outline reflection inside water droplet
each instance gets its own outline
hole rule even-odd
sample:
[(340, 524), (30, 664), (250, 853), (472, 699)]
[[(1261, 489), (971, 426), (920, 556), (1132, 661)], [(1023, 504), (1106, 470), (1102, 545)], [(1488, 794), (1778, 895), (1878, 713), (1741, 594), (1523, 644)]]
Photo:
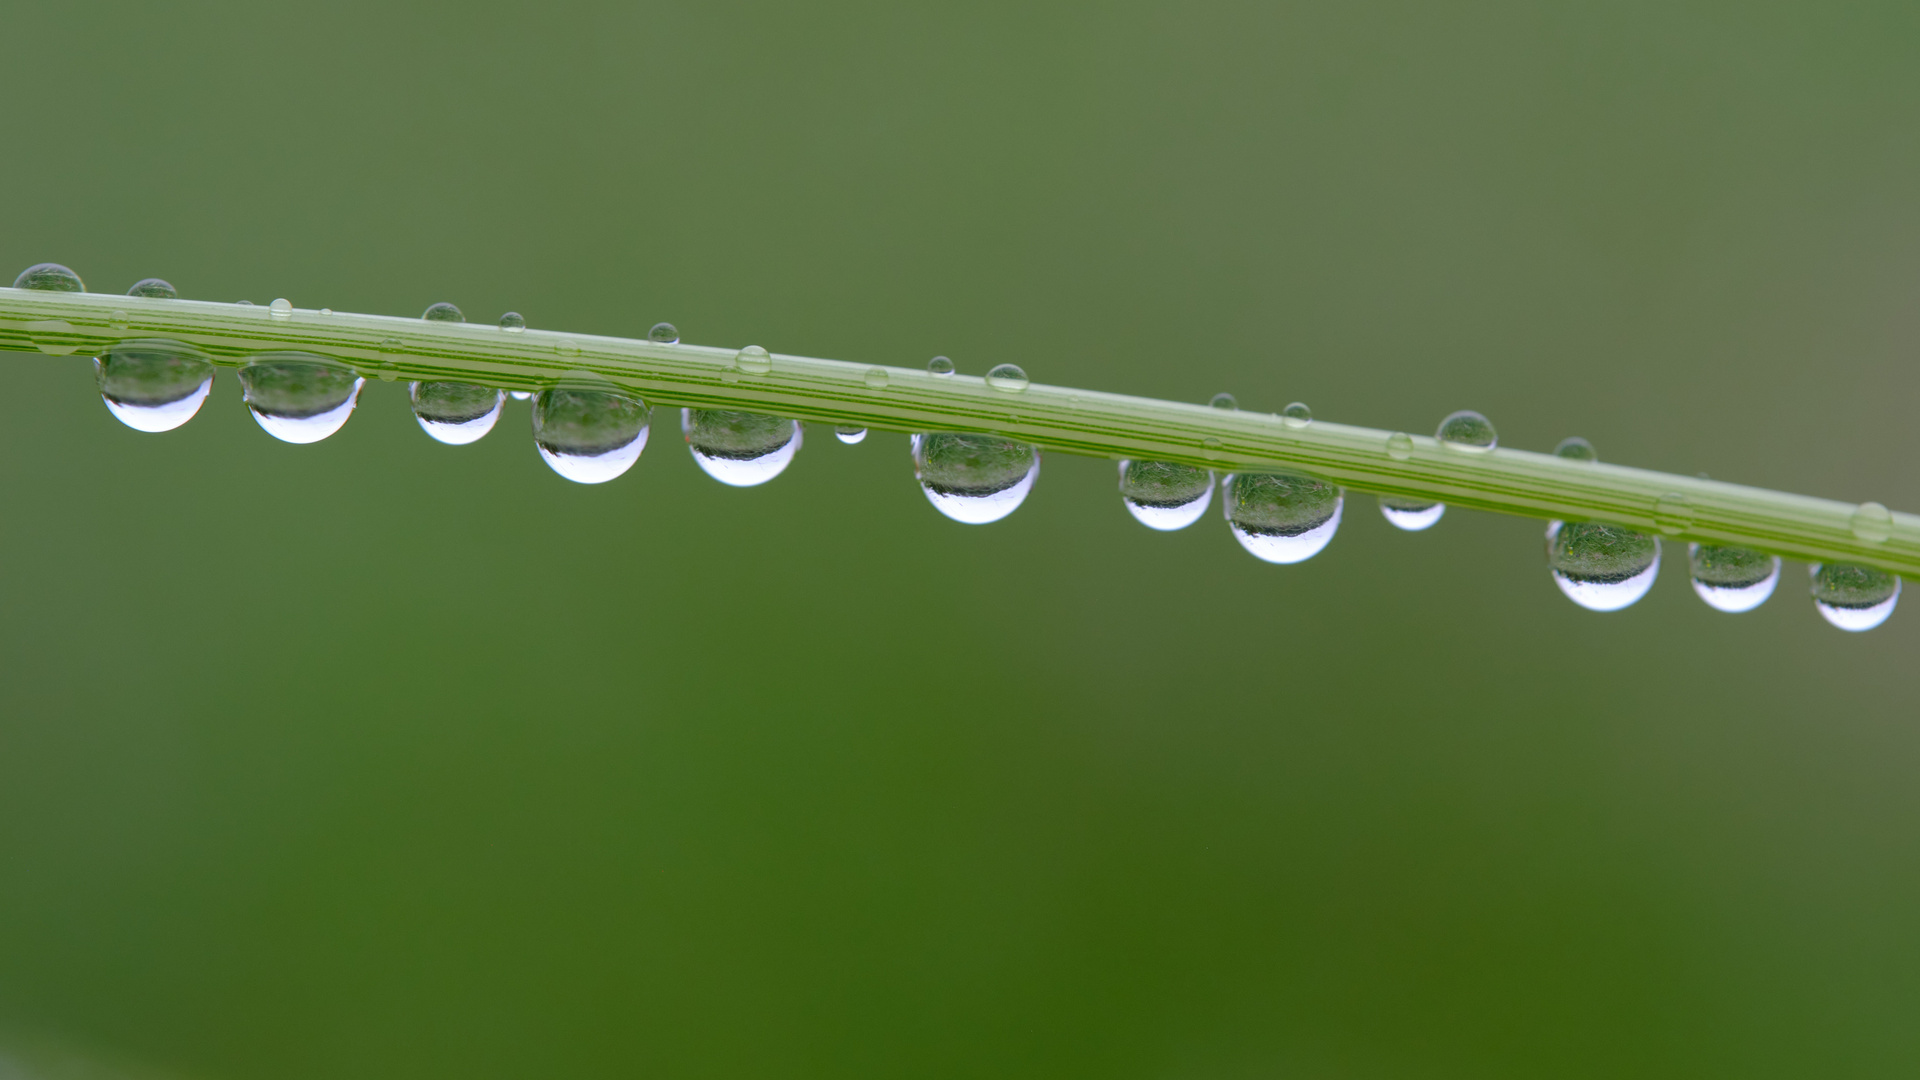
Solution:
[(1191, 525), (1202, 516), (1210, 504), (1213, 492), (1214, 472), (1187, 464), (1152, 461), (1123, 460), (1119, 461), (1119, 487), (1125, 506), (1136, 520), (1150, 528), (1161, 531), (1178, 530)]
[(463, 311), (455, 304), (448, 302), (438, 302), (431, 305), (423, 312), (422, 319), (428, 321), (462, 323), (466, 322)]
[(318, 442), (340, 430), (353, 411), (364, 380), (343, 364), (310, 353), (280, 352), (251, 357), (238, 373), (247, 405), (261, 427), (276, 438), (289, 443), (302, 444)]
[(1774, 593), (1780, 574), (1782, 561), (1776, 556), (1747, 548), (1693, 543), (1688, 546), (1692, 585), (1697, 595), (1711, 607), (1722, 612), (1739, 613), (1756, 609)]
[(1233, 533), (1247, 551), (1266, 562), (1285, 564), (1297, 563), (1315, 556), (1331, 542), (1340, 524), (1344, 497), (1338, 485), (1307, 477), (1289, 474), (1242, 473), (1229, 475), (1222, 480), (1223, 511)]
[(1001, 520), (1020, 506), (1031, 490), (1040, 467), (1040, 454), (1036, 447), (999, 436), (971, 433), (937, 432), (912, 435), (911, 446), (917, 479), (931, 504), (948, 518), (964, 523), (983, 524)]
[(649, 340), (655, 343), (666, 344), (677, 344), (680, 339), (680, 334), (676, 327), (671, 322), (659, 322), (650, 328), (648, 335)]
[(13, 288), (59, 292), (85, 292), (84, 284), (77, 273), (64, 266), (56, 263), (40, 263), (29, 267), (18, 276), (13, 284)]
[(834, 431), (837, 439), (844, 444), (853, 445), (861, 442), (868, 436), (866, 427), (841, 425), (835, 427)]
[(448, 445), (465, 445), (476, 441), (492, 430), (504, 405), (505, 394), (497, 389), (457, 382), (425, 381), (410, 384), (410, 399), (413, 411), (422, 429), (434, 439)]
[(935, 377), (949, 377), (956, 371), (953, 361), (944, 356), (935, 356), (928, 362), (927, 367), (928, 372)]
[(644, 401), (617, 390), (559, 387), (539, 392), (534, 399), (531, 418), (536, 445), (543, 459), (560, 476), (582, 484), (599, 484), (615, 479), (630, 469), (645, 448), (652, 410)]
[(1446, 509), (1444, 504), (1423, 500), (1384, 495), (1379, 497), (1379, 506), (1382, 514), (1388, 522), (1400, 529), (1412, 532), (1423, 531), (1431, 527), (1441, 519)]
[(184, 343), (157, 339), (121, 341), (96, 360), (96, 371), (103, 401), (115, 417), (134, 430), (158, 433), (178, 428), (194, 416), (209, 395), (215, 370), (208, 357)]
[(1662, 547), (1658, 538), (1614, 525), (1591, 522), (1569, 523), (1554, 521), (1547, 528), (1548, 563), (1557, 586), (1574, 602), (1592, 611), (1615, 611), (1629, 607), (1646, 595), (1657, 577)]
[(1497, 434), (1493, 426), (1485, 416), (1472, 410), (1462, 410), (1451, 414), (1442, 421), (1436, 432), (1436, 437), (1447, 449), (1476, 453), (1490, 452), (1497, 444)]
[(1876, 568), (1847, 564), (1816, 564), (1809, 565), (1812, 596), (1821, 615), (1833, 626), (1853, 633), (1874, 629), (1886, 621), (1894, 611), (1901, 588), (1901, 578)]
[(170, 283), (161, 278), (145, 278), (128, 288), (127, 295), (164, 299), (178, 299), (178, 293)]
[(797, 421), (761, 414), (735, 411), (686, 408), (682, 410), (682, 428), (692, 456), (708, 475), (730, 486), (743, 487), (759, 485), (772, 480), (787, 468), (802, 444), (802, 427)]
[(989, 387), (1003, 392), (1016, 393), (1023, 391), (1030, 385), (1030, 380), (1022, 368), (1009, 362), (991, 368), (984, 379)]

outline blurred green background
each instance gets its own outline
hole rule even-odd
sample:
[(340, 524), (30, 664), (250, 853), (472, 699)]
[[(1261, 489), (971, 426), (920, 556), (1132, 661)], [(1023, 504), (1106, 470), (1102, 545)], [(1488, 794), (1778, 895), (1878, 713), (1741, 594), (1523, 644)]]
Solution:
[[(1912, 1076), (1920, 1067), (1920, 612), (1847, 636), (1817, 618), (1797, 564), (1758, 613), (1717, 615), (1692, 596), (1675, 546), (1650, 597), (1615, 616), (1578, 610), (1548, 580), (1537, 522), (1455, 512), (1430, 534), (1398, 534), (1358, 495), (1333, 546), (1298, 567), (1257, 563), (1211, 514), (1187, 533), (1150, 534), (1122, 511), (1111, 463), (1050, 456), (1025, 508), (986, 528), (949, 523), (916, 491), (902, 435), (845, 448), (816, 426), (791, 470), (764, 489), (727, 490), (698, 472), (664, 409), (638, 466), (601, 488), (565, 483), (536, 457), (521, 403), (477, 446), (441, 447), (411, 421), (402, 384), (372, 384), (344, 431), (314, 447), (278, 444), (248, 418), (229, 373), (191, 425), (160, 437), (126, 430), (101, 406), (87, 359), (6, 355), (0, 427), (0, 1074), (244, 1078), (556, 1076), (1313, 1077)], [(1452, 409), (1479, 408), (1520, 448), (1585, 434), (1613, 461), (1919, 510), (1920, 9), (1911, 4), (790, 5), (24, 5), (8, 15), (0, 267), (63, 261), (103, 293), (158, 274), (191, 296), (409, 315), (451, 299), (478, 322), (513, 307), (539, 327), (636, 336), (668, 318), (692, 341), (905, 365), (945, 352), (970, 374), (1011, 360), (1041, 381), (1271, 410), (1299, 398), (1326, 419), (1426, 432)]]

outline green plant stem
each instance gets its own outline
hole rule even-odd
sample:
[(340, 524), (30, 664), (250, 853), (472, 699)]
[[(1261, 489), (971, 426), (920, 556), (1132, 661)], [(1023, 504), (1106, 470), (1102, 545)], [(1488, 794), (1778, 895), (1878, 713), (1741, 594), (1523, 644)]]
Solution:
[(939, 379), (922, 370), (773, 354), (771, 371), (760, 375), (736, 368), (736, 350), (534, 330), (511, 334), (492, 326), (296, 309), (286, 318), (259, 306), (0, 288), (0, 349), (61, 355), (102, 353), (119, 340), (163, 338), (186, 342), (228, 366), (265, 351), (298, 350), (332, 357), (373, 378), (465, 381), (512, 389), (539, 389), (565, 381), (610, 384), (655, 404), (747, 410), (827, 423), (908, 431), (953, 430), (990, 432), (1073, 454), (1181, 462), (1226, 471), (1299, 471), (1364, 491), (1539, 518), (1598, 520), (1703, 543), (1749, 547), (1811, 561), (1858, 563), (1912, 576), (1920, 573), (1920, 516), (1895, 512), (1890, 538), (1855, 535), (1853, 504), (1505, 448), (1475, 454), (1448, 448), (1429, 436), (1414, 436), (1404, 460), (1388, 453), (1389, 431), (1316, 421), (1295, 429), (1276, 416), (1037, 384), (1010, 394), (964, 374)]

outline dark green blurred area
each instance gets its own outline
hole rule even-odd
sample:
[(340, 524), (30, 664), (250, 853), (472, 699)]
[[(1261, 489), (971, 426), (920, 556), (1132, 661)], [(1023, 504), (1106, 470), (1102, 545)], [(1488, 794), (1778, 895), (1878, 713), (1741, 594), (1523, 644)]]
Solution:
[[(343, 432), (313, 447), (278, 444), (248, 418), (229, 374), (192, 424), (157, 437), (126, 430), (101, 406), (87, 359), (1, 356), (0, 448), (0, 1075), (181, 1077), (840, 1076), (1332, 1077), (1911, 1076), (1920, 1066), (1920, 611), (1852, 636), (1818, 619), (1798, 564), (1759, 612), (1727, 617), (1694, 598), (1674, 544), (1651, 596), (1619, 615), (1580, 611), (1549, 582), (1538, 522), (1453, 512), (1429, 534), (1397, 534), (1357, 495), (1331, 548), (1302, 566), (1265, 566), (1239, 550), (1215, 511), (1186, 533), (1150, 534), (1122, 511), (1112, 463), (1049, 456), (1028, 504), (1002, 524), (957, 526), (927, 505), (899, 434), (842, 447), (817, 425), (788, 473), (762, 489), (724, 489), (693, 466), (667, 409), (633, 472), (600, 488), (568, 484), (539, 461), (520, 403), (476, 446), (438, 446), (408, 416), (404, 384), (371, 384)], [(1920, 510), (1920, 7), (1696, 4), (756, 7), (30, 6), (9, 12), (0, 268), (63, 261), (103, 293), (158, 274), (191, 296), (407, 315), (448, 299), (478, 322), (515, 308), (537, 327), (637, 336), (670, 318), (688, 340), (904, 365), (944, 352), (970, 374), (1013, 361), (1040, 381), (1200, 401), (1222, 389), (1262, 412), (1303, 399), (1320, 418), (1426, 432), (1452, 409), (1479, 408), (1516, 447), (1587, 435), (1607, 460)]]

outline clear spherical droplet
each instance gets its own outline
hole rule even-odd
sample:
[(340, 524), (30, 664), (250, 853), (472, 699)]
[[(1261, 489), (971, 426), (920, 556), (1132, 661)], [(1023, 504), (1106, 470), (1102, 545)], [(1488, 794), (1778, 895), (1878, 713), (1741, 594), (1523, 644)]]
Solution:
[(1859, 540), (1866, 543), (1884, 543), (1892, 537), (1894, 529), (1894, 521), (1891, 511), (1885, 506), (1877, 502), (1867, 502), (1860, 505), (1852, 515), (1850, 523), (1852, 533)]
[(1488, 419), (1480, 413), (1469, 410), (1462, 410), (1451, 414), (1442, 421), (1436, 432), (1436, 438), (1449, 449), (1473, 453), (1484, 453), (1493, 450), (1497, 444), (1497, 433)]
[(757, 345), (749, 345), (739, 350), (734, 362), (736, 369), (749, 374), (767, 374), (772, 370), (773, 364), (769, 351)]
[(161, 278), (145, 278), (128, 288), (127, 295), (161, 299), (178, 299), (178, 293), (170, 283)]
[(1379, 507), (1384, 518), (1397, 528), (1411, 532), (1423, 531), (1438, 523), (1446, 510), (1445, 504), (1424, 500), (1384, 495), (1379, 497)]
[(1588, 610), (1607, 612), (1624, 609), (1644, 597), (1656, 581), (1661, 553), (1659, 538), (1617, 526), (1592, 522), (1566, 523), (1554, 521), (1547, 528), (1548, 562), (1555, 582), (1567, 597)]
[(1410, 459), (1414, 451), (1414, 444), (1411, 436), (1403, 432), (1395, 432), (1386, 439), (1386, 451), (1389, 457), (1394, 460), (1404, 461)]
[(109, 324), (116, 329), (127, 329), (130, 324), (130, 315), (125, 309), (114, 309), (109, 316)]
[(1233, 411), (1238, 409), (1237, 400), (1233, 394), (1226, 392), (1214, 394), (1209, 402), (1210, 407), (1226, 411)]
[(541, 457), (561, 477), (583, 484), (600, 484), (616, 479), (630, 469), (644, 450), (650, 428), (651, 408), (644, 401), (619, 391), (559, 387), (538, 392), (531, 409), (532, 431)]
[(667, 322), (659, 322), (650, 328), (648, 335), (650, 341), (663, 344), (677, 344), (680, 339), (680, 334), (674, 324)]
[(64, 266), (54, 263), (40, 263), (29, 267), (19, 275), (12, 286), (17, 289), (77, 293), (86, 291), (83, 281), (75, 272)]
[(463, 323), (466, 321), (462, 310), (455, 304), (448, 302), (438, 302), (431, 305), (423, 312), (422, 319), (426, 321)]
[(928, 362), (927, 367), (928, 372), (935, 377), (949, 377), (956, 371), (953, 361), (944, 356), (935, 356)]
[(1199, 519), (1211, 504), (1215, 477), (1211, 470), (1179, 463), (1121, 460), (1119, 464), (1119, 488), (1124, 504), (1133, 517), (1142, 524), (1159, 531), (1171, 531), (1185, 528)]
[(271, 317), (282, 319), (291, 319), (293, 312), (293, 308), (290, 301), (285, 298), (277, 298), (269, 303), (269, 313)]
[(1598, 462), (1598, 456), (1593, 444), (1583, 437), (1573, 436), (1562, 440), (1553, 451), (1554, 456), (1565, 459), (1584, 462)]
[(682, 431), (693, 458), (709, 476), (729, 486), (742, 487), (757, 486), (776, 478), (789, 466), (803, 443), (803, 428), (797, 421), (763, 414), (726, 410), (683, 408)]
[(1692, 586), (1699, 598), (1715, 610), (1731, 613), (1740, 613), (1756, 609), (1774, 593), (1781, 571), (1780, 557), (1747, 548), (1693, 543), (1688, 546)]
[(364, 382), (351, 368), (322, 356), (296, 352), (269, 353), (250, 358), (238, 372), (246, 404), (261, 427), (276, 438), (289, 443), (304, 444), (318, 442), (339, 431), (351, 415)]
[(1666, 493), (1657, 498), (1652, 513), (1658, 528), (1667, 535), (1677, 535), (1691, 527), (1695, 519), (1695, 509), (1686, 496), (1678, 493)]
[(523, 333), (527, 326), (524, 316), (517, 312), (509, 311), (501, 316), (498, 324), (500, 329), (509, 333)]
[(1013, 364), (1007, 363), (994, 366), (989, 370), (985, 380), (988, 386), (1001, 392), (1016, 393), (1026, 390), (1030, 384), (1029, 378), (1022, 368)]
[(1040, 469), (1040, 453), (1036, 447), (999, 436), (971, 433), (937, 432), (912, 435), (911, 444), (916, 476), (929, 501), (941, 514), (961, 523), (983, 524), (1001, 520), (1019, 507), (1030, 492)]
[(867, 369), (863, 376), (863, 382), (869, 389), (883, 389), (889, 385), (889, 374), (885, 368), (875, 366)]
[(858, 426), (839, 425), (834, 428), (835, 437), (842, 443), (852, 445), (862, 442), (867, 437), (867, 428)]
[(1286, 427), (1298, 429), (1307, 427), (1312, 421), (1312, 412), (1308, 406), (1300, 402), (1293, 402), (1286, 406), (1280, 414), (1283, 423)]
[(464, 383), (444, 381), (416, 381), (409, 386), (412, 409), (421, 428), (432, 438), (446, 445), (465, 445), (475, 442), (493, 429), (504, 405), (505, 395), (501, 390)]
[(1282, 564), (1298, 563), (1316, 555), (1332, 541), (1340, 523), (1344, 500), (1341, 488), (1326, 481), (1290, 474), (1242, 473), (1230, 474), (1221, 481), (1224, 514), (1235, 537), (1248, 552), (1265, 561)]
[(1848, 632), (1860, 632), (1874, 629), (1886, 621), (1894, 611), (1901, 588), (1901, 579), (1896, 575), (1871, 567), (1847, 564), (1816, 564), (1810, 565), (1811, 593), (1819, 613), (1832, 625)]
[(182, 343), (165, 340), (130, 340), (116, 343), (95, 364), (103, 402), (118, 420), (137, 431), (156, 433), (172, 430), (191, 420), (209, 395), (216, 371), (208, 356)]

